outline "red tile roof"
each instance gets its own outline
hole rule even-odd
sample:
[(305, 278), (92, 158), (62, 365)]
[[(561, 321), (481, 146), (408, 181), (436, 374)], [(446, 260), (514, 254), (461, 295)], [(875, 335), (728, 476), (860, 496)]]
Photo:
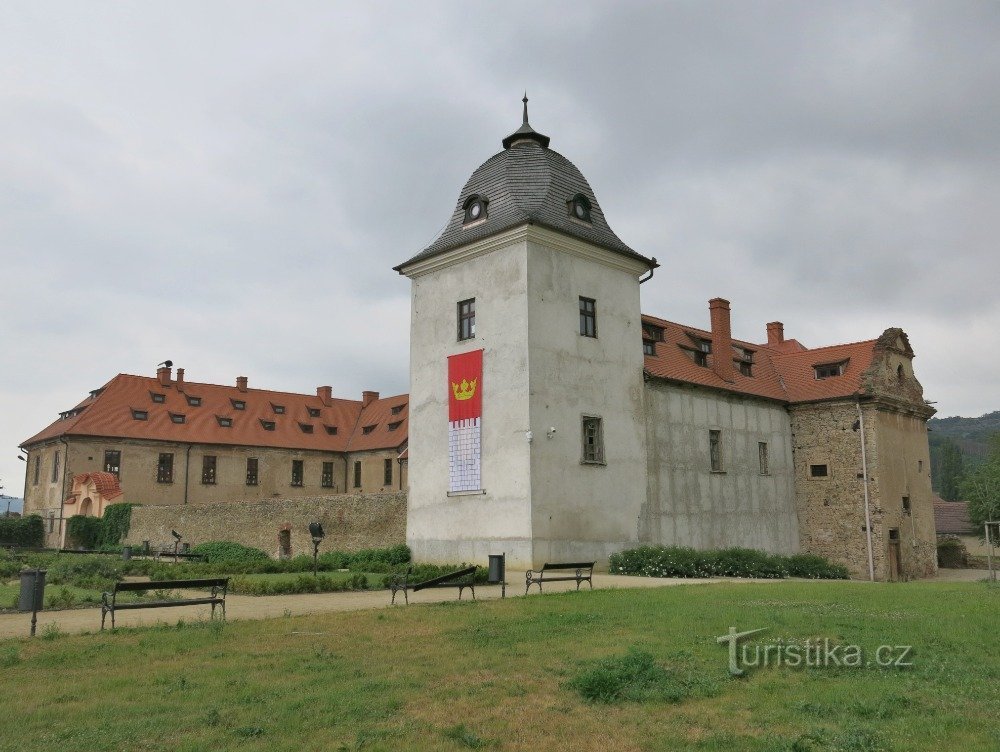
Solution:
[(933, 503), (936, 530), (938, 534), (972, 534), (976, 532), (970, 520), (968, 509), (968, 502), (949, 502), (935, 496)]
[(113, 473), (107, 472), (94, 472), (81, 474), (73, 476), (73, 482), (74, 488), (78, 487), (89, 482), (93, 482), (96, 490), (105, 500), (110, 500), (123, 495), (118, 478)]
[[(157, 378), (119, 374), (93, 396), (89, 396), (70, 411), (79, 413), (57, 421), (22, 443), (24, 447), (62, 436), (92, 436), (209, 444), (253, 446), (342, 452), (368, 449), (397, 448), (404, 444), (407, 436), (408, 395), (374, 401), (365, 408), (361, 400), (331, 399), (327, 405), (320, 396), (258, 389), (240, 390), (236, 387), (185, 381), (164, 387)], [(138, 420), (133, 416), (136, 410), (146, 411), (147, 420)], [(392, 415), (391, 408), (398, 405), (404, 406), (399, 415)], [(234, 401), (245, 402), (245, 410), (234, 409)], [(184, 415), (183, 423), (174, 422), (170, 415)], [(362, 426), (376, 425), (370, 433), (364, 435)], [(164, 395), (163, 402), (153, 402), (153, 394)], [(222, 426), (220, 418), (231, 419), (231, 427)], [(263, 422), (274, 423), (274, 430), (265, 430)], [(201, 399), (197, 406), (188, 403), (191, 397)], [(396, 422), (402, 422), (393, 432), (387, 426)], [(285, 408), (277, 413), (275, 406)]]

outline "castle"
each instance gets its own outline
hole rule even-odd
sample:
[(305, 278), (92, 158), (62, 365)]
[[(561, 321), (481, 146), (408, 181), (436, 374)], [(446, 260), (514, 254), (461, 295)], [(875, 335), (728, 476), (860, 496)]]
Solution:
[[(395, 268), (411, 280), (411, 394), (383, 400), (368, 392), (360, 403), (335, 399), (327, 386), (308, 396), (248, 389), (244, 378), (234, 387), (186, 383), (161, 367), (156, 379), (120, 375), (21, 446), (27, 454), (25, 509), (62, 521), (83, 490), (70, 491), (69, 480), (97, 471), (120, 475), (128, 499), (166, 505), (230, 500), (407, 488), (405, 535), (417, 561), (485, 561), (487, 554), (506, 552), (511, 568), (585, 559), (604, 563), (612, 552), (640, 545), (739, 546), (784, 553), (812, 552), (846, 565), (854, 577), (884, 580), (928, 576), (937, 569), (926, 421), (933, 413), (913, 372), (913, 353), (905, 332), (893, 327), (866, 341), (812, 348), (785, 337), (782, 322), (768, 322), (759, 344), (732, 339), (729, 301), (710, 300), (707, 329), (641, 314), (640, 287), (660, 266), (614, 234), (586, 177), (528, 123), (526, 99), (522, 126), (502, 141), (503, 149), (476, 169), (461, 190), (448, 224), (432, 245)], [(183, 461), (183, 498), (174, 474), (174, 456)]]

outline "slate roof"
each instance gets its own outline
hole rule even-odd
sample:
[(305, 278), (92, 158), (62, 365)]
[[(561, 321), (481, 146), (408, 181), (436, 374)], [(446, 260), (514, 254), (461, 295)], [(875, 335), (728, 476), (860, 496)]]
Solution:
[[(157, 378), (119, 374), (49, 426), (19, 445), (25, 447), (62, 436), (88, 436), (156, 440), (187, 443), (267, 447), (340, 452), (402, 447), (407, 440), (408, 395), (373, 400), (366, 408), (360, 400), (332, 399), (326, 406), (320, 396), (249, 388), (243, 392), (235, 386), (173, 381), (169, 387), (164, 387)], [(133, 417), (133, 410), (147, 411), (147, 420), (138, 420)], [(174, 423), (171, 415), (184, 415), (184, 423)], [(245, 402), (245, 410), (235, 409), (234, 400)], [(232, 420), (231, 427), (222, 426), (220, 418)], [(153, 394), (163, 395), (163, 402), (153, 402)], [(264, 421), (274, 424), (274, 430), (265, 430)], [(200, 398), (200, 405), (191, 405), (189, 398)], [(364, 433), (363, 426), (375, 426), (368, 434)], [(394, 416), (391, 410), (402, 405), (402, 410)], [(327, 431), (327, 426), (337, 429), (334, 435)], [(390, 424), (401, 423), (390, 431)]]
[(963, 535), (977, 532), (970, 520), (968, 509), (968, 502), (949, 502), (935, 496), (933, 501), (934, 515), (936, 530), (937, 534), (948, 534)]
[[(468, 243), (486, 238), (527, 223), (543, 226), (572, 236), (655, 267), (655, 260), (643, 256), (626, 245), (611, 229), (589, 183), (576, 166), (562, 155), (548, 147), (549, 139), (530, 128), (525, 114), (525, 122), (520, 129), (504, 140), (504, 150), (490, 158), (474, 171), (459, 194), (453, 213), (441, 235), (425, 249), (394, 269), (398, 271), (407, 266)], [(475, 194), (488, 199), (486, 220), (463, 227), (465, 201)], [(578, 194), (585, 196), (591, 205), (591, 222), (587, 223), (571, 218), (568, 203)]]

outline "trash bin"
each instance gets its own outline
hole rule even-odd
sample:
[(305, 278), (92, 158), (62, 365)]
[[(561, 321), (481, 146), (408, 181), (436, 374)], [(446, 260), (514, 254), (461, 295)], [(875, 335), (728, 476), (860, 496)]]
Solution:
[(43, 609), (46, 569), (28, 569), (22, 571), (20, 577), (20, 592), (18, 604), (18, 610), (22, 612), (38, 611)]
[(122, 559), (125, 561), (129, 561), (132, 557), (132, 546), (125, 546), (122, 550)]
[(505, 581), (505, 554), (488, 555), (489, 562), (488, 571), (488, 584), (499, 584)]

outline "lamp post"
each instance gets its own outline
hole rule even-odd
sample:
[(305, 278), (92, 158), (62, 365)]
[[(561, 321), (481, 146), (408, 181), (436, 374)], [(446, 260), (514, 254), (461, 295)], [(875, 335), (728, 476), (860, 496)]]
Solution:
[(183, 536), (176, 531), (171, 529), (171, 533), (174, 538), (174, 562), (177, 563), (178, 559), (178, 551), (180, 542)]
[(314, 548), (314, 576), (318, 576), (318, 549), (325, 536), (322, 524), (319, 522), (313, 522), (308, 525)]

